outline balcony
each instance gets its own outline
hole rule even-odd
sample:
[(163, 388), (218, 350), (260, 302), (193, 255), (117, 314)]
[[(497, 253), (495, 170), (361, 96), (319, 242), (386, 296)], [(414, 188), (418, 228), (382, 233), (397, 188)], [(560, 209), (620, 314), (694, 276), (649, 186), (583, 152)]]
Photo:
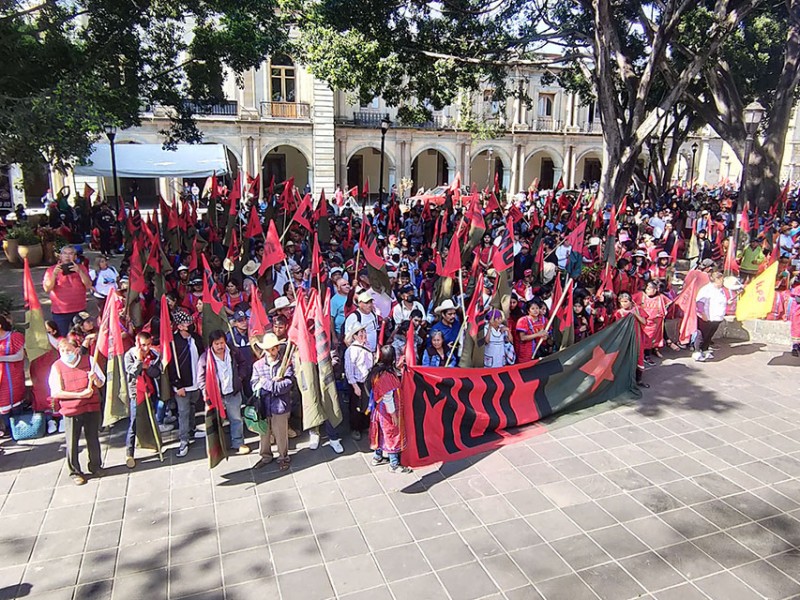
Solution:
[(187, 101), (186, 106), (192, 110), (194, 114), (202, 116), (213, 116), (238, 117), (238, 101), (226, 101), (217, 103), (208, 104), (192, 101)]
[(354, 113), (353, 124), (357, 126), (372, 128), (380, 128), (382, 120), (389, 118), (389, 113), (373, 111), (357, 111)]
[(563, 128), (563, 121), (555, 119), (551, 117), (539, 117), (533, 120), (534, 130), (540, 132), (560, 132)]
[(581, 133), (602, 133), (602, 127), (600, 121), (594, 121), (590, 122), (584, 122), (579, 125), (579, 129)]
[(435, 130), (449, 128), (449, 118), (445, 115), (432, 115), (431, 119), (425, 122), (404, 124), (400, 125), (401, 126), (420, 129), (428, 129)]
[(310, 104), (298, 102), (260, 102), (260, 114), (262, 119), (295, 119), (306, 120), (310, 119), (311, 111)]

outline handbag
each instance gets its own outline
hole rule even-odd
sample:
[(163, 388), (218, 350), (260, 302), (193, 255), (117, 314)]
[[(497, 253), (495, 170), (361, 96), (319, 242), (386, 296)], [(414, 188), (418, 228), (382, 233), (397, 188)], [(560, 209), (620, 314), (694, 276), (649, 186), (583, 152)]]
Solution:
[(516, 355), (513, 343), (509, 342), (504, 342), (504, 352), (507, 365), (516, 364)]
[(43, 413), (39, 412), (24, 412), (10, 417), (11, 432), (12, 438), (16, 441), (35, 439), (43, 437), (45, 430), (45, 417)]

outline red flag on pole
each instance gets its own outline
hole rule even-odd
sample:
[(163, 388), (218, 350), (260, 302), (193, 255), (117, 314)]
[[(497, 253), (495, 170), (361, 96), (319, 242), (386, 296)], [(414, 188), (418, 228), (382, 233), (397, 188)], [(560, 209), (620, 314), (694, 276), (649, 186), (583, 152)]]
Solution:
[(269, 322), (265, 309), (261, 300), (261, 294), (256, 286), (251, 297), (251, 312), (248, 323), (248, 334), (251, 340), (258, 337), (263, 336), (267, 329)]
[(480, 311), (483, 288), (483, 273), (479, 273), (477, 279), (472, 298), (466, 312), (466, 318), (469, 324), (469, 332), (470, 336), (476, 336), (483, 321), (483, 316)]
[(143, 268), (138, 240), (134, 238), (132, 252), (130, 263), (129, 286), (130, 291), (137, 293), (143, 293), (146, 291), (147, 287), (144, 277)]
[(318, 236), (315, 232), (314, 239), (311, 261), (310, 272), (312, 277), (319, 277), (321, 272), (321, 256), (318, 239)]
[(262, 276), (268, 268), (283, 261), (286, 257), (279, 238), (274, 221), (270, 221), (264, 247), (264, 251), (261, 264), (259, 268), (259, 275)]
[(298, 357), (301, 362), (308, 362), (316, 364), (317, 360), (316, 346), (310, 329), (307, 323), (308, 318), (306, 305), (304, 295), (300, 294), (297, 298), (297, 305), (294, 312), (292, 322), (288, 331), (288, 339), (297, 347)]
[(410, 367), (416, 365), (415, 338), (414, 321), (410, 319), (408, 331), (406, 337), (406, 343), (404, 352), (405, 360), (405, 366)]
[(447, 277), (456, 277), (461, 269), (461, 250), (457, 236), (453, 236), (450, 248), (449, 247), (448, 255), (442, 270), (442, 276)]
[(259, 216), (254, 205), (252, 205), (251, 208), (247, 225), (245, 229), (244, 236), (246, 238), (254, 238), (263, 235), (263, 230)]
[(217, 376), (215, 361), (212, 350), (209, 348), (206, 353), (206, 401), (209, 407), (216, 409), (221, 419), (226, 419), (226, 412)]
[(365, 260), (375, 269), (381, 269), (386, 265), (385, 261), (380, 255), (377, 250), (376, 241), (376, 237), (366, 218), (362, 222), (362, 229), (359, 242), (359, 247), (364, 256)]
[(485, 211), (486, 209), (487, 214), (495, 211), (501, 209), (497, 198), (494, 192), (489, 195), (489, 198), (486, 204)]
[(305, 228), (310, 232), (313, 232), (313, 227), (311, 223), (314, 212), (311, 202), (311, 195), (307, 193), (300, 203), (291, 221), (292, 222), (296, 222)]
[(570, 279), (566, 299), (560, 311), (559, 320), (560, 318), (560, 331), (563, 332), (569, 328), (574, 326), (573, 295), (573, 281)]
[(362, 193), (364, 199), (369, 199), (369, 192), (370, 194), (369, 187), (369, 178), (367, 178), (365, 183), (364, 186)]
[(27, 258), (26, 258), (24, 262), (23, 292), (24, 296), (24, 301), (28, 310), (32, 311), (37, 310), (41, 310), (41, 304), (37, 294), (35, 286), (33, 282), (31, 273)]
[(204, 304), (208, 304), (213, 312), (217, 314), (221, 313), (223, 309), (223, 302), (220, 296), (219, 291), (213, 277), (213, 272), (210, 267), (204, 253), (202, 259), (204, 271), (202, 299)]
[(174, 359), (172, 350), (173, 338), (172, 324), (166, 295), (162, 295), (161, 299), (159, 331), (159, 338), (161, 350), (161, 355), (162, 369), (166, 369), (167, 365)]
[(585, 232), (587, 224), (587, 220), (583, 220), (565, 239), (565, 243), (569, 245), (573, 251), (579, 254), (583, 253), (585, 238)]
[(492, 266), (499, 272), (505, 271), (513, 266), (514, 262), (514, 242), (513, 221), (510, 216), (507, 220), (506, 225), (501, 234), (501, 240), (499, 246), (492, 256)]

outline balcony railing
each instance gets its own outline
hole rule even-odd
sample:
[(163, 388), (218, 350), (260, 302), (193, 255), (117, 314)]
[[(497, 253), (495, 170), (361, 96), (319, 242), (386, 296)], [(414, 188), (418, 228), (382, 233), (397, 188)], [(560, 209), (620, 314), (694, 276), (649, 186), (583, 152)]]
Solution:
[(404, 126), (421, 129), (446, 129), (449, 125), (449, 118), (445, 115), (433, 115), (430, 120), (424, 122), (407, 124)]
[(370, 111), (355, 111), (353, 121), (354, 125), (364, 127), (372, 127), (379, 128), (381, 125), (381, 121), (389, 118), (389, 113)]
[(550, 117), (539, 117), (534, 120), (534, 127), (536, 131), (549, 132), (553, 132), (560, 131), (563, 127), (563, 122), (560, 120), (554, 119)]
[(602, 129), (600, 121), (596, 121), (590, 122), (585, 122), (579, 125), (579, 128), (582, 133), (601, 133)]
[(267, 119), (273, 118), (284, 119), (310, 119), (310, 106), (308, 103), (292, 102), (260, 102), (260, 113), (262, 118)]
[(186, 104), (195, 114), (205, 116), (221, 116), (234, 117), (238, 116), (238, 101), (224, 101), (213, 104), (206, 104), (193, 101), (188, 101)]

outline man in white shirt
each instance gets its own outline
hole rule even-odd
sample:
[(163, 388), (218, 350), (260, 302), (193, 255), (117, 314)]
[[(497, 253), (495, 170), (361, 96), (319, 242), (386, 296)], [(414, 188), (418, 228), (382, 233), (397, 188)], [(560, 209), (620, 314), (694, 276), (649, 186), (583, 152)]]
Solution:
[(709, 283), (702, 287), (698, 292), (696, 299), (696, 305), (698, 328), (693, 345), (694, 351), (692, 355), (695, 361), (703, 362), (713, 357), (713, 352), (709, 350), (710, 343), (720, 324), (724, 319), (728, 301), (723, 289), (724, 275), (718, 271), (711, 274)]
[(566, 270), (570, 254), (572, 249), (570, 244), (566, 241), (556, 248), (555, 253), (558, 263), (558, 268), (561, 270)]
[(377, 348), (379, 327), (379, 320), (374, 311), (374, 300), (370, 293), (365, 291), (360, 293), (357, 298), (358, 309), (349, 315), (345, 322), (345, 331), (350, 331), (359, 323), (364, 324), (367, 337), (365, 346), (372, 352), (376, 352)]
[(663, 217), (663, 211), (659, 211), (649, 219), (649, 224), (653, 229), (652, 233), (654, 239), (660, 240), (664, 233), (666, 223)]
[(411, 313), (415, 310), (419, 310), (425, 319), (425, 311), (421, 303), (414, 299), (415, 289), (413, 285), (407, 284), (400, 289), (398, 296), (399, 301), (392, 312), (392, 317), (395, 323), (395, 326), (399, 326), (403, 322), (411, 319)]

